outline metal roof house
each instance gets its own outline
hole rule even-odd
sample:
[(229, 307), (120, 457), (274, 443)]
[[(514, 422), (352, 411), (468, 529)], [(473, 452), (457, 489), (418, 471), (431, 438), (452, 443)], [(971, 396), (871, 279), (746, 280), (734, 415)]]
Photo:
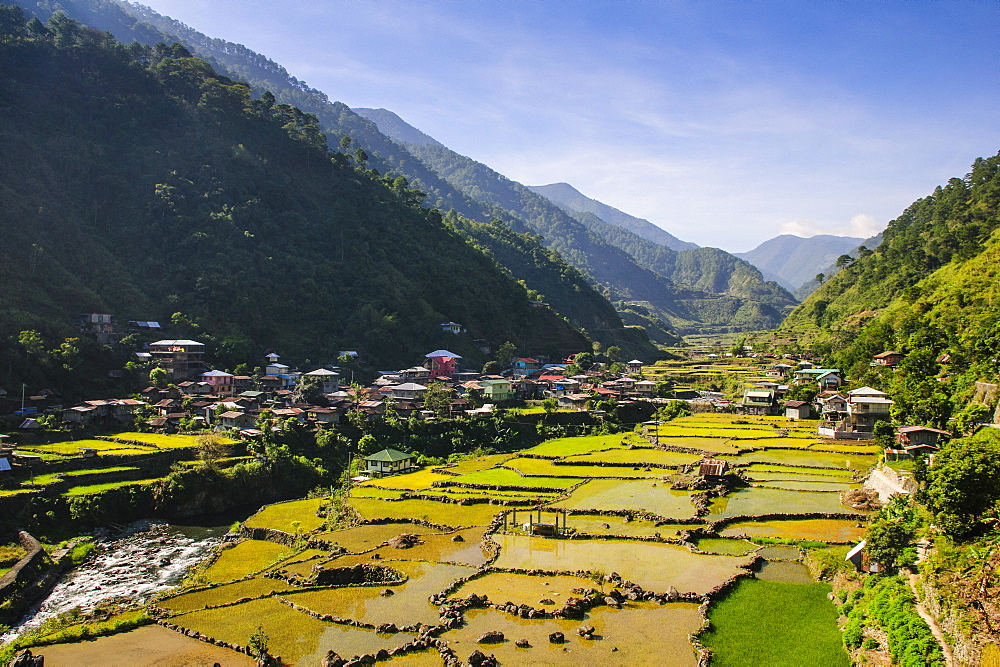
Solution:
[(413, 462), (414, 456), (391, 448), (386, 448), (380, 452), (364, 457), (368, 469), (362, 474), (370, 477), (376, 478), (410, 471), (415, 467)]

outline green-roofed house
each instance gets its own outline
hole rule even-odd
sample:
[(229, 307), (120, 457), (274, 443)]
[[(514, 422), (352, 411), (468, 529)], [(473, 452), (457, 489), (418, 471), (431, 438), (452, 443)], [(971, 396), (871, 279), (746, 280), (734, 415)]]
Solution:
[(414, 456), (391, 448), (387, 448), (364, 458), (368, 469), (363, 474), (367, 476), (377, 478), (410, 471), (414, 468)]

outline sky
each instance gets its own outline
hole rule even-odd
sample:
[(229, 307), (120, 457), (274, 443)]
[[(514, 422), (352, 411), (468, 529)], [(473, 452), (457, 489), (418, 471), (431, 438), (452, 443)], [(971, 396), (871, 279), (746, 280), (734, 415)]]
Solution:
[(1000, 151), (1000, 52), (995, 43), (1000, 3), (924, 0), (795, 2), (683, 0), (458, 0), (452, 1), (344, 0), (142, 0), (145, 4), (210, 36), (240, 43), (279, 62), (293, 75), (351, 107), (386, 108), (455, 151), (486, 164), (510, 178), (532, 186), (566, 181), (588, 196), (655, 223), (681, 239), (734, 252), (746, 251), (779, 234), (870, 237), (936, 186), (968, 172), (973, 159)]

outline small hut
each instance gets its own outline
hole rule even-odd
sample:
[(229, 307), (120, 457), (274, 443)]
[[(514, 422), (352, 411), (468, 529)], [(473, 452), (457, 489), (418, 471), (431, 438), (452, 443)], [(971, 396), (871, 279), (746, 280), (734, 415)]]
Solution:
[(408, 472), (414, 468), (412, 455), (391, 448), (387, 448), (374, 454), (364, 457), (367, 467), (365, 474), (370, 477), (378, 478), (400, 473)]

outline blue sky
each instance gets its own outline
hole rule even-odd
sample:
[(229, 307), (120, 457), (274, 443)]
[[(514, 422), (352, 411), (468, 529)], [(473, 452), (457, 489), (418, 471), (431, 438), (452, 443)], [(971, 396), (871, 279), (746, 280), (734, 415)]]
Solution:
[(440, 2), (285, 0), (143, 0), (150, 6), (211, 36), (243, 44), (284, 65), (290, 73), (352, 107), (384, 107), (455, 150), (530, 186), (565, 181), (589, 196), (655, 223), (684, 240), (739, 252), (781, 233), (869, 236), (948, 178), (965, 174), (974, 158), (1000, 151), (1000, 53), (995, 44), (1000, 2), (817, 2), (513, 0)]

